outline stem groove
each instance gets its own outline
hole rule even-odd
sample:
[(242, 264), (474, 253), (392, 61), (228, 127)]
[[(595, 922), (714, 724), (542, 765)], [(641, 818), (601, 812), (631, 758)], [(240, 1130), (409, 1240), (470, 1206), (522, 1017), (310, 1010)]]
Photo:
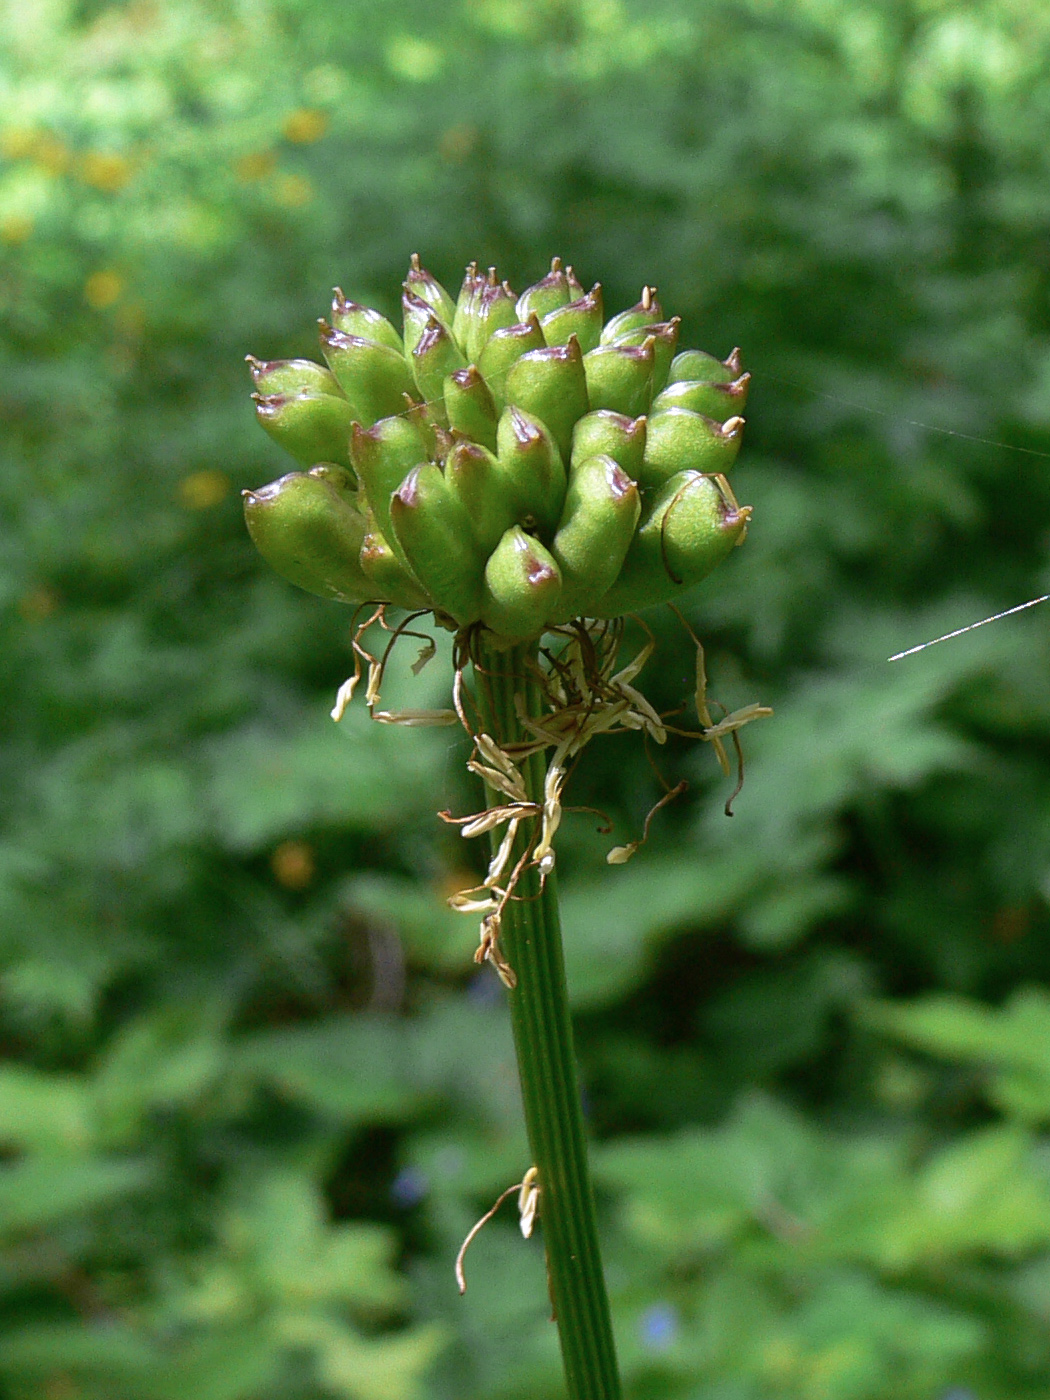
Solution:
[[(523, 870), (514, 898), (505, 906), (499, 935), (503, 953), (517, 974), (517, 987), (508, 993), (529, 1143), (541, 1186), (539, 1214), (545, 1244), (551, 1297), (559, 1332), (569, 1400), (620, 1400), (621, 1390), (598, 1240), (595, 1208), (588, 1167), (563, 958), (555, 872), (550, 872), (542, 889), (537, 869)], [(476, 696), (483, 728), (502, 746), (527, 740), (514, 706), (519, 695), (529, 716), (541, 716), (539, 688), (531, 673), (538, 659), (535, 645), (498, 651), (482, 647), (475, 664)], [(530, 801), (543, 802), (545, 766), (542, 752), (520, 763)], [(512, 866), (527, 845), (528, 832), (521, 832), (511, 859)], [(503, 800), (490, 790), (489, 802)]]

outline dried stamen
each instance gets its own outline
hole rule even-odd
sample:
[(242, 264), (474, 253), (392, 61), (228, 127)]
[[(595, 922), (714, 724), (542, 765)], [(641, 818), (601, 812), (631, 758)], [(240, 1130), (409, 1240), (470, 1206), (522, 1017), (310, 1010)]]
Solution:
[[(468, 1233), (457, 1255), (455, 1263), (455, 1275), (460, 1294), (465, 1294), (467, 1286), (464, 1271), (464, 1261), (466, 1252), (473, 1240), (498, 1211), (505, 1200), (516, 1192), (519, 1192), (519, 1213), (524, 1216), (523, 1200), (526, 1189), (539, 1191), (534, 1185), (537, 1175), (537, 1168), (531, 1167), (522, 1182), (515, 1183), (502, 1192), (493, 1205), (476, 1223)], [(532, 1208), (532, 1215), (536, 1214), (534, 1202)]]
[(607, 854), (606, 859), (608, 864), (625, 864), (642, 845), (647, 841), (651, 822), (658, 811), (675, 799), (688, 788), (688, 783), (683, 779), (679, 784), (664, 794), (650, 810), (645, 819), (642, 837), (638, 840), (625, 845), (612, 848)]

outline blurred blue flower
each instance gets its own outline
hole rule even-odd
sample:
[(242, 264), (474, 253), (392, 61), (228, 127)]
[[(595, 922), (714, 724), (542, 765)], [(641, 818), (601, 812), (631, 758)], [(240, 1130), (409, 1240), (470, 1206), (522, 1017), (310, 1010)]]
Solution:
[(673, 1343), (677, 1336), (679, 1328), (678, 1310), (668, 1303), (655, 1303), (643, 1313), (640, 1320), (640, 1331), (643, 1344), (650, 1350), (664, 1351)]
[(390, 1187), (390, 1196), (395, 1204), (405, 1209), (409, 1209), (423, 1199), (429, 1190), (429, 1182), (425, 1174), (417, 1168), (409, 1166), (399, 1171)]

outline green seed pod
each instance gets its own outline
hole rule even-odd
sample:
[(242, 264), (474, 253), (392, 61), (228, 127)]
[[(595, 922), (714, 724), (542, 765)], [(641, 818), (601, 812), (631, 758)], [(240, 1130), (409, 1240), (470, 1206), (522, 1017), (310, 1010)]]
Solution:
[(538, 318), (533, 314), (528, 320), (495, 332), (483, 349), (478, 360), (478, 367), (490, 390), (498, 408), (502, 408), (506, 401), (506, 380), (511, 369), (524, 354), (543, 348), (545, 343)]
[(257, 420), (272, 438), (305, 467), (321, 460), (349, 464), (348, 445), (354, 410), (346, 398), (305, 390), (295, 394), (253, 395)]
[(557, 308), (567, 304), (578, 294), (573, 288), (559, 258), (553, 257), (550, 272), (540, 281), (525, 290), (517, 301), (517, 321), (526, 322), (532, 313), (542, 320), (548, 314)]
[(505, 396), (507, 403), (515, 405), (538, 418), (547, 426), (564, 460), (570, 456), (573, 426), (589, 409), (583, 354), (574, 335), (565, 346), (554, 346), (527, 352), (513, 365), (506, 378)]
[(388, 347), (366, 339), (336, 331), (323, 320), (320, 324), (320, 337), (325, 358), (354, 410), (354, 417), (367, 426), (404, 408), (403, 396), (415, 387), (403, 356)]
[(573, 470), (566, 495), (565, 506), (550, 550), (562, 574), (562, 589), (554, 622), (566, 621), (591, 609), (613, 584), (619, 574), (638, 523), (641, 505), (637, 486), (611, 456), (601, 455), (582, 460)]
[(392, 530), (414, 574), (429, 595), (436, 609), (449, 615), (462, 627), (479, 619), (481, 611), (481, 583), (484, 558), (474, 539), (469, 518), (463, 505), (448, 489), (442, 472), (436, 465), (428, 464), (413, 469), (393, 497), (390, 506)]
[(561, 514), (566, 490), (566, 477), (561, 454), (546, 424), (542, 420), (512, 405), (501, 415), (497, 431), (497, 454), (504, 495), (511, 505), (513, 518), (527, 528), (537, 528), (548, 534), (553, 531)]
[(751, 375), (746, 373), (730, 383), (710, 383), (694, 380), (680, 380), (671, 382), (655, 399), (653, 405), (654, 413), (674, 406), (702, 414), (720, 422), (741, 414), (745, 406)]
[(400, 354), (404, 354), (404, 345), (401, 337), (393, 325), (377, 311), (346, 299), (341, 289), (337, 287), (334, 291), (330, 320), (331, 326), (345, 334), (367, 339), (386, 346)]
[(260, 397), (268, 397), (278, 395), (293, 396), (304, 391), (341, 398), (346, 398), (341, 388), (329, 369), (313, 361), (305, 359), (262, 361), (248, 354), (246, 361), (249, 365), (254, 387)]
[(744, 537), (751, 507), (738, 507), (723, 483), (699, 472), (679, 472), (655, 492), (628, 551), (619, 578), (596, 608), (595, 616), (612, 617), (677, 598), (707, 576)]
[(398, 606), (412, 610), (429, 606), (426, 595), (401, 561), (391, 545), (376, 525), (374, 518), (370, 515), (367, 522), (367, 529), (361, 546), (359, 558), (361, 570), (373, 585), (373, 597), (388, 600)]
[(572, 469), (587, 458), (599, 455), (608, 455), (632, 478), (636, 480), (641, 470), (646, 439), (647, 420), (644, 416), (635, 419), (607, 410), (598, 410), (586, 415), (578, 421), (574, 429), (571, 457)]
[(486, 284), (486, 278), (478, 273), (477, 262), (472, 262), (467, 265), (463, 282), (458, 297), (453, 318), (452, 331), (460, 346), (465, 350), (469, 339), (470, 327), (481, 294)]
[(653, 396), (662, 390), (667, 382), (678, 339), (680, 318), (676, 317), (670, 321), (659, 323), (629, 331), (617, 338), (616, 345), (641, 347), (649, 337), (654, 340)]
[(246, 521), (252, 540), (268, 563), (284, 578), (299, 587), (323, 597), (356, 604), (375, 596), (375, 588), (360, 568), (359, 555), (366, 528), (365, 519), (356, 508), (325, 479), (310, 474), (291, 473), (259, 489), (243, 492)]
[[(418, 424), (411, 415), (382, 419), (367, 431), (355, 424), (350, 441), (351, 461), (373, 514), (378, 529), (397, 552), (399, 547), (391, 528), (390, 505), (392, 496), (412, 470), (429, 459), (428, 443)], [(407, 565), (407, 559), (402, 555), (402, 563)]]
[(642, 471), (637, 479), (643, 488), (658, 486), (674, 475), (684, 470), (723, 474), (730, 468), (739, 451), (744, 425), (743, 418), (732, 418), (721, 424), (703, 415), (680, 408), (673, 407), (652, 415), (648, 420), (646, 445)]
[(584, 353), (594, 349), (598, 345), (604, 316), (601, 286), (597, 282), (589, 293), (550, 312), (542, 318), (541, 325), (547, 345), (565, 345), (571, 335), (575, 335)]
[(648, 286), (643, 287), (640, 301), (634, 306), (610, 319), (601, 332), (600, 343), (604, 345), (612, 343), (625, 334), (642, 327), (654, 325), (663, 321), (663, 312), (656, 295), (657, 288)]
[(435, 318), (433, 308), (426, 302), (408, 290), (402, 292), (402, 303), (404, 334), (404, 352), (406, 357), (410, 357), (425, 332)]
[(591, 410), (605, 409), (632, 417), (647, 413), (651, 402), (654, 365), (654, 340), (648, 336), (640, 347), (630, 347), (618, 344), (601, 345), (583, 357), (588, 402)]
[(410, 269), (403, 285), (404, 289), (427, 304), (439, 319), (451, 330), (455, 314), (456, 307), (447, 291), (426, 269), (422, 268), (418, 254), (411, 254)]
[(715, 357), (702, 351), (690, 349), (680, 352), (673, 360), (669, 376), (670, 382), (688, 380), (714, 384), (725, 384), (737, 379), (742, 373), (740, 350), (736, 347), (725, 361), (720, 361)]
[(490, 629), (509, 641), (522, 640), (539, 632), (557, 607), (561, 586), (560, 572), (556, 561), (540, 542), (516, 525), (508, 529), (489, 558), (484, 571), (483, 619)]
[(497, 410), (491, 393), (477, 367), (471, 365), (446, 377), (443, 386), (443, 394), (446, 416), (451, 429), (492, 450), (496, 445)]
[(489, 277), (476, 301), (467, 334), (466, 353), (470, 361), (477, 362), (487, 342), (497, 330), (507, 329), (518, 322), (514, 294), (507, 282), (496, 282), (495, 268), (489, 268)]
[(411, 353), (411, 367), (415, 383), (424, 402), (438, 420), (443, 422), (445, 413), (443, 395), (445, 377), (466, 366), (466, 360), (451, 332), (442, 322), (432, 315), (426, 329)]
[(449, 493), (463, 505), (483, 558), (489, 555), (518, 514), (518, 503), (509, 483), (507, 469), (492, 452), (474, 442), (461, 441), (453, 445), (445, 461), (444, 474)]
[(472, 626), (481, 619), (506, 642), (522, 640), (576, 616), (607, 616), (681, 594), (743, 536), (749, 511), (738, 508), (723, 477), (739, 450), (748, 380), (736, 349), (724, 362), (697, 350), (677, 351), (679, 320), (664, 318), (654, 287), (644, 286), (640, 302), (604, 325), (601, 285), (586, 293), (571, 269), (553, 258), (550, 273), (516, 299), (509, 285), (469, 264), (456, 303), (414, 256), (403, 286), (404, 337), (383, 316), (335, 291), (330, 322), (319, 323), (327, 367), (305, 360), (263, 362), (250, 357), (258, 418), (309, 469), (253, 493), (246, 507), (254, 536), (284, 574), (325, 595), (433, 609), (441, 625)]

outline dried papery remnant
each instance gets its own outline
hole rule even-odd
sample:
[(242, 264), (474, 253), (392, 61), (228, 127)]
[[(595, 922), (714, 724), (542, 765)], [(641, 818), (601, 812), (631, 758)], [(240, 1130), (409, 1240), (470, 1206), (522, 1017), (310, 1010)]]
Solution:
[[(269, 490), (245, 493), (248, 528), (266, 559), (292, 583), (334, 599), (426, 608), (451, 629), (483, 624), (500, 643), (516, 644), (576, 617), (611, 617), (682, 597), (745, 539), (750, 509), (707, 481), (725, 475), (740, 449), (748, 380), (736, 350), (724, 361), (698, 350), (678, 349), (680, 320), (666, 317), (654, 287), (645, 286), (637, 304), (605, 321), (601, 286), (585, 291), (572, 270), (553, 258), (550, 272), (519, 296), (496, 272), (469, 265), (457, 300), (413, 257), (402, 288), (403, 330), (336, 290), (329, 317), (319, 322), (324, 365), (306, 360), (262, 361), (249, 357), (259, 423), (307, 469), (325, 462), (351, 469), (337, 493), (312, 492), (309, 522), (293, 472)], [(324, 502), (338, 521), (324, 521)], [(345, 559), (332, 545), (342, 537)]]
[[(357, 662), (354, 675), (341, 690), (333, 717), (340, 718), (367, 669), (366, 701), (374, 720), (407, 726), (460, 724), (474, 742), (466, 768), (484, 781), (489, 801), (482, 810), (459, 818), (446, 810), (438, 814), (466, 839), (490, 835), (493, 853), (483, 881), (449, 896), (450, 907), (469, 916), (482, 915), (477, 961), (491, 961), (505, 985), (514, 988), (515, 976), (500, 952), (499, 931), (507, 905), (518, 898), (516, 885), (525, 871), (536, 869), (542, 882), (555, 868), (554, 838), (563, 819), (562, 791), (578, 758), (594, 738), (632, 731), (661, 746), (671, 733), (710, 742), (724, 773), (732, 771), (722, 740), (728, 735), (736, 745), (738, 730), (773, 711), (752, 703), (715, 722), (710, 714), (703, 648), (683, 618), (682, 622), (697, 648), (696, 711), (700, 729), (682, 728), (679, 710), (660, 715), (635, 683), (656, 649), (652, 636), (626, 665), (618, 665), (624, 632), (623, 620), (575, 620), (551, 629), (542, 648), (531, 649), (513, 699), (513, 720), (520, 733), (513, 744), (502, 744), (483, 728), (480, 716), (492, 705), (491, 682), (484, 659), (487, 648), (485, 629), (463, 629), (456, 641), (453, 709), (387, 711), (377, 710), (386, 662), (400, 638), (424, 636), (405, 624), (392, 629), (382, 607), (362, 621), (353, 638)], [(651, 820), (661, 808), (685, 791), (686, 783), (667, 788), (648, 815), (641, 838), (608, 852), (609, 864), (624, 864), (646, 841)], [(536, 755), (543, 759), (542, 790), (530, 793), (524, 765)], [(390, 636), (380, 658), (366, 649), (365, 635), (377, 624)], [(416, 671), (432, 659), (436, 649), (431, 641), (418, 654)]]

